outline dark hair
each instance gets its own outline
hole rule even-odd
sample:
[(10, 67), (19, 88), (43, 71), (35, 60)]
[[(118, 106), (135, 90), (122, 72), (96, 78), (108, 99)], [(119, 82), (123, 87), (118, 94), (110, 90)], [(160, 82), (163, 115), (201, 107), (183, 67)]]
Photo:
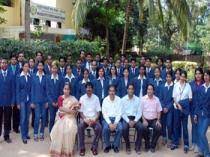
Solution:
[(28, 61), (24, 61), (22, 64), (22, 68), (25, 64), (28, 64), (29, 66), (29, 62)]
[(29, 60), (33, 60), (34, 63), (35, 61), (35, 59), (34, 58), (30, 58)]
[(139, 65), (139, 71), (143, 66), (144, 70), (146, 70), (146, 69), (145, 65)]
[(147, 86), (147, 90), (150, 85), (153, 89), (154, 92), (155, 90), (155, 88), (153, 84), (149, 83)]
[(66, 62), (66, 58), (64, 57), (59, 57), (59, 63), (61, 59), (65, 60), (63, 61)]
[(154, 72), (157, 68), (160, 72), (161, 71), (159, 67), (155, 67), (154, 70)]
[(195, 69), (195, 75), (198, 70), (203, 76), (204, 72), (203, 69), (200, 67), (199, 67)]
[(112, 65), (109, 72), (111, 77), (112, 73), (111, 75), (111, 69), (114, 68), (115, 70), (115, 75), (117, 75), (117, 73), (116, 66)]
[(69, 82), (65, 82), (64, 86), (62, 87), (68, 86), (71, 93), (71, 83)]
[(42, 61), (38, 61), (37, 66), (41, 63), (44, 67), (44, 62)]
[(156, 60), (156, 64), (158, 64), (158, 61), (161, 61), (163, 63), (164, 62), (163, 58), (159, 58)]
[(134, 88), (135, 87), (133, 83), (129, 83), (131, 84), (128, 84), (127, 89), (131, 86)]
[(67, 63), (66, 68), (69, 67), (71, 70), (73, 68), (72, 65), (68, 64)]
[(90, 82), (88, 82), (85, 84), (85, 88), (90, 87), (93, 89), (93, 84)]
[(187, 79), (187, 72), (185, 70), (181, 70), (180, 77), (183, 73)]
[(134, 61), (136, 62), (136, 60), (137, 59), (133, 58), (132, 57), (131, 62)]
[(43, 55), (44, 54), (40, 51), (37, 51), (36, 54), (37, 57), (38, 53), (40, 53), (42, 57)]
[(204, 69), (204, 74), (206, 74), (210, 76), (210, 70), (206, 69), (205, 71)]
[[(104, 70), (102, 71), (105, 73), (104, 68), (103, 67), (99, 67), (97, 71), (98, 74), (100, 70)], [(104, 74), (104, 75), (105, 75), (105, 74)]]
[(171, 71), (168, 71), (166, 74), (166, 76), (169, 75), (172, 77), (173, 76)]
[(114, 88), (116, 92), (116, 86), (112, 84), (110, 86), (109, 84), (108, 90), (111, 90), (109, 89)]
[(17, 59), (16, 55), (14, 54), (12, 55), (11, 55), (10, 59), (14, 58)]
[(88, 72), (89, 75), (89, 70), (85, 68), (83, 71), (83, 76), (85, 72)]
[(126, 70), (128, 70), (129, 73), (129, 68), (125, 68), (124, 67), (123, 72)]
[(92, 58), (92, 53), (90, 52), (89, 51), (86, 55), (86, 58), (89, 54)]
[(168, 56), (165, 60), (165, 62), (168, 61), (172, 62), (172, 59), (169, 57)]
[(151, 63), (152, 59), (149, 57), (147, 57), (146, 60), (149, 60)]
[(177, 72), (178, 70), (181, 74), (182, 69), (181, 68), (177, 68), (175, 71), (176, 74)]

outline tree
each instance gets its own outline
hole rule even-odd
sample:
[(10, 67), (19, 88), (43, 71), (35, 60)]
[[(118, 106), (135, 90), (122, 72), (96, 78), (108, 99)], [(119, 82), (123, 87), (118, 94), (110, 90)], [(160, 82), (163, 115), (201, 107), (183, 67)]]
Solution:
[(30, 0), (25, 0), (25, 40), (26, 42), (30, 42)]
[[(3, 0), (0, 0), (0, 14), (4, 13), (5, 12), (7, 11), (2, 7), (3, 3), (4, 5)], [(0, 17), (0, 24), (6, 23), (7, 22), (5, 18)]]

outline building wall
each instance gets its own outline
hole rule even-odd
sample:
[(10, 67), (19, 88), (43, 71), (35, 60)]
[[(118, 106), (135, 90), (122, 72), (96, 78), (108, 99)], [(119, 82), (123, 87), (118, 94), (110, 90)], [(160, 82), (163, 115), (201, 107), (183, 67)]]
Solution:
[(66, 18), (65, 23), (62, 24), (62, 28), (73, 28), (72, 18), (72, 14), (73, 6), (72, 4), (73, 0), (56, 0), (56, 7), (65, 11), (66, 15)]
[(4, 8), (6, 9), (6, 12), (2, 14), (1, 13), (1, 17), (5, 18), (8, 21), (4, 24), (0, 25), (1, 27), (12, 26), (20, 26), (21, 24), (21, 14), (20, 10), (21, 10), (20, 0), (14, 0), (14, 5), (13, 7), (9, 7), (5, 6)]

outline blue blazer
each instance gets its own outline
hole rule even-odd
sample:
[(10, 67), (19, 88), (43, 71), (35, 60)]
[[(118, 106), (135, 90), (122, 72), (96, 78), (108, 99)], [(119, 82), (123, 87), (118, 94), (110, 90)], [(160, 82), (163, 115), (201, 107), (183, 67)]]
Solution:
[(19, 74), (16, 78), (16, 100), (17, 104), (25, 103), (27, 102), (31, 102), (31, 92), (32, 78), (29, 74), (27, 77), (27, 82), (25, 76), (20, 76)]
[[(167, 76), (166, 68), (164, 68), (161, 72), (161, 78), (165, 80), (166, 80), (166, 74)], [(171, 69), (172, 77), (173, 81), (175, 78), (175, 71), (174, 73), (173, 69)]]
[(204, 116), (208, 118), (210, 118), (210, 89), (209, 87), (206, 93), (205, 88), (204, 86), (201, 86), (198, 91), (198, 100), (196, 104), (195, 113), (196, 115), (200, 116)]
[(165, 88), (165, 84), (162, 84), (160, 90), (160, 99), (159, 97), (162, 107), (163, 108), (167, 108), (170, 112), (173, 108), (173, 103), (174, 103), (172, 95), (173, 91), (173, 86), (171, 86), (170, 85), (169, 90), (167, 86)]
[[(141, 80), (140, 80), (136, 77), (137, 78), (133, 79), (132, 83), (134, 84), (134, 87), (135, 89), (134, 93), (138, 98), (140, 94), (141, 84), (142, 83)], [(142, 89), (143, 91), (142, 90), (143, 96), (146, 95), (147, 91), (148, 79), (146, 78), (147, 79), (143, 79), (143, 84)]]
[[(86, 83), (82, 83), (82, 80), (77, 83), (76, 94), (76, 98), (79, 100), (81, 96), (85, 94), (86, 92), (86, 88), (85, 87)], [(90, 81), (91, 83), (91, 80)]]
[(157, 84), (157, 80), (156, 80), (152, 78), (150, 78), (149, 81), (149, 83), (153, 85), (155, 89), (155, 95), (159, 98), (160, 98), (160, 94), (161, 86), (164, 85), (165, 82), (163, 80), (159, 81), (159, 85)]
[(11, 74), (9, 70), (7, 70), (7, 75), (5, 79), (5, 81), (2, 73), (2, 71), (0, 71), (0, 106), (10, 106), (15, 103), (15, 77)]
[(188, 115), (190, 111), (190, 103), (189, 99), (183, 99), (185, 100), (180, 100), (179, 103), (182, 107), (182, 113), (185, 113), (183, 114)]
[(109, 81), (106, 79), (103, 81), (103, 89), (100, 81), (101, 80), (95, 79), (93, 82), (94, 90), (94, 94), (98, 96), (101, 103), (102, 99), (102, 90), (104, 93), (104, 99), (108, 94)]
[(83, 77), (82, 72), (83, 74), (83, 69), (81, 67), (81, 71), (79, 75), (79, 72), (78, 74), (77, 67), (73, 67), (72, 72), (73, 73), (75, 77), (77, 77), (78, 80), (82, 80)]
[(202, 83), (198, 86), (194, 80), (189, 83), (191, 87), (192, 91), (192, 100), (190, 104), (190, 114), (192, 115), (196, 114), (193, 112), (195, 112), (196, 104), (198, 103), (199, 99), (199, 89), (202, 85)]
[(117, 91), (117, 95), (121, 98), (125, 96), (126, 94), (127, 96), (127, 88), (130, 83), (131, 83), (131, 79), (129, 77), (128, 82), (126, 87), (125, 82), (125, 81), (123, 77), (119, 79), (119, 83)]
[(39, 78), (35, 73), (32, 78), (32, 84), (31, 95), (31, 99), (32, 103), (36, 104), (41, 103), (46, 103), (48, 102), (47, 95), (47, 76), (45, 75), (42, 76), (42, 80), (40, 84)]
[(154, 69), (152, 67), (151, 70), (147, 73), (146, 71), (146, 77), (149, 79), (153, 79), (154, 77)]
[[(118, 77), (123, 77), (123, 70), (125, 69), (122, 67), (119, 68), (119, 72), (117, 71), (117, 75)], [(116, 69), (117, 70), (117, 69)]]
[[(21, 71), (22, 70), (20, 70), (18, 65), (17, 64), (15, 65), (11, 65), (11, 63), (8, 67), (9, 72), (12, 74), (14, 74), (12, 75), (16, 77), (19, 73), (20, 75)], [(15, 69), (12, 68), (13, 66), (14, 68)]]
[(55, 103), (58, 101), (58, 97), (63, 94), (63, 90), (64, 82), (62, 77), (58, 75), (58, 81), (57, 79), (55, 83), (54, 84), (54, 79), (51, 79), (51, 75), (48, 75), (47, 78), (47, 95), (48, 101), (50, 104)]
[(50, 70), (47, 64), (44, 65), (44, 70), (45, 74), (50, 75), (51, 73), (51, 68)]
[(65, 77), (66, 73), (66, 68), (64, 66), (64, 72), (61, 72), (61, 71), (60, 67), (58, 70), (58, 74), (63, 77)]
[(69, 82), (71, 85), (71, 94), (76, 97), (76, 90), (77, 86), (76, 86), (78, 82), (78, 79), (76, 78), (72, 78), (71, 81), (71, 83), (69, 79), (65, 77), (64, 80), (64, 82)]
[(104, 70), (105, 74), (104, 72), (105, 77), (108, 77), (110, 73), (110, 67), (107, 67), (106, 70), (103, 66)]
[(107, 77), (108, 81), (109, 81), (109, 85), (114, 85), (116, 88), (117, 90), (119, 82), (119, 77), (117, 77), (114, 79), (110, 78), (112, 77)]
[(134, 74), (132, 71), (132, 67), (130, 67), (129, 70), (129, 76), (131, 79), (135, 79), (133, 78), (138, 77), (139, 73), (139, 68), (136, 67), (135, 70)]
[(96, 79), (98, 76), (96, 71), (96, 74), (94, 75), (91, 73), (89, 73), (89, 79), (92, 81)]

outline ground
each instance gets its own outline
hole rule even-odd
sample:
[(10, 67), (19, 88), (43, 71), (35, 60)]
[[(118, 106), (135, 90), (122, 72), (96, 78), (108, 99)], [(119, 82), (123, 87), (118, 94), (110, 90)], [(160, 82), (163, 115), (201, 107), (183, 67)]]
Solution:
[[(49, 136), (50, 135), (45, 135), (47, 136), (44, 142), (35, 142), (32, 140), (29, 141), (27, 145), (23, 144), (20, 138), (20, 136), (15, 133), (11, 134), (12, 143), (8, 144), (4, 142), (2, 137), (0, 137), (0, 157), (6, 156), (7, 157), (49, 157), (49, 156), (48, 152), (50, 143)], [(178, 149), (174, 151), (169, 150), (166, 146), (159, 146), (158, 150), (154, 153), (148, 152), (149, 153), (142, 152), (141, 157), (149, 157), (147, 156), (154, 157), (192, 157), (196, 155), (192, 152), (187, 153), (189, 154), (184, 154), (182, 148)], [(119, 156), (123, 157), (128, 156), (137, 157), (136, 153), (133, 150), (131, 155), (127, 155), (124, 149), (119, 152), (121, 153), (117, 154), (116, 154), (112, 151), (108, 154), (103, 153), (102, 149), (100, 147), (100, 151), (98, 157), (110, 157)], [(89, 150), (90, 145), (89, 147), (88, 145), (87, 148), (86, 157), (91, 157), (93, 156)], [(208, 136), (210, 139), (210, 129), (208, 132)], [(79, 157), (78, 153), (77, 151), (75, 157)], [(32, 138), (32, 134), (31, 132), (31, 136)]]

